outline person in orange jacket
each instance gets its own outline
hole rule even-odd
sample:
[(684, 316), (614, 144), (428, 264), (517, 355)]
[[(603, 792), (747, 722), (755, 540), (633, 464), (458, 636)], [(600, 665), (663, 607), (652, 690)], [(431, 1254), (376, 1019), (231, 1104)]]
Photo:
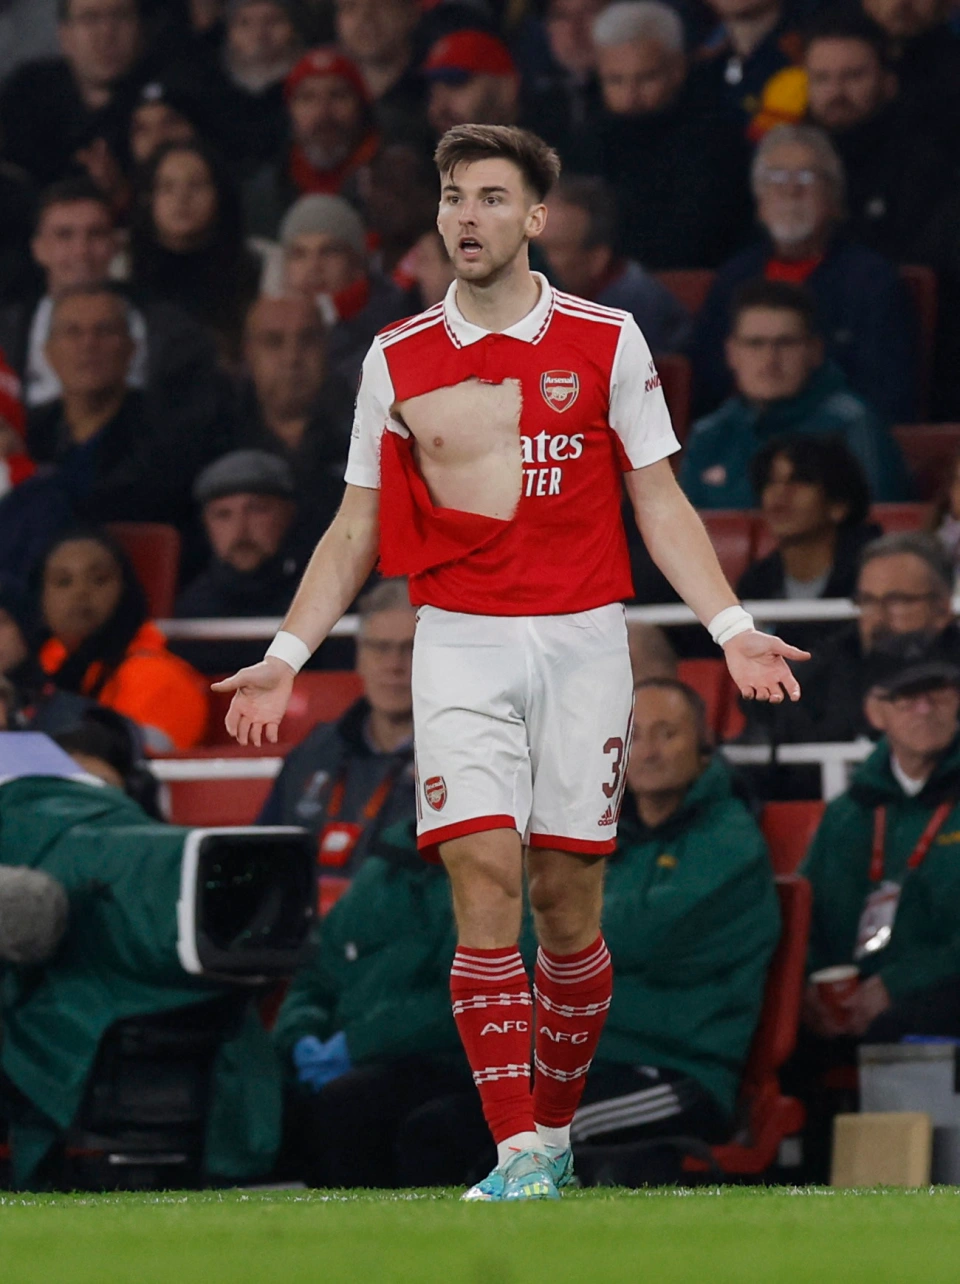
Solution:
[(163, 633), (148, 618), (146, 599), (128, 558), (109, 536), (93, 528), (80, 528), (64, 533), (49, 549), (42, 565), (40, 611), (46, 636), (36, 657), (50, 687), (88, 697), (126, 716), (140, 727), (148, 751), (159, 752), (188, 748), (200, 742), (207, 727), (208, 703), (205, 681), (190, 665), (168, 651)]

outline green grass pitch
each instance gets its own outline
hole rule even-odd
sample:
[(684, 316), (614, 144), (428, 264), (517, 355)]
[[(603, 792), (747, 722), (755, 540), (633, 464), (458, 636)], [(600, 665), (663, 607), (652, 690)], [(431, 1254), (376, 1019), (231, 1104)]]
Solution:
[(605, 1284), (687, 1284), (875, 1284), (960, 1282), (960, 1189), (854, 1191), (714, 1188), (697, 1190), (597, 1190), (568, 1194), (562, 1202), (496, 1206), (458, 1203), (457, 1192), (356, 1192), (282, 1191), (50, 1196), (0, 1193), (0, 1281), (4, 1284), (324, 1284)]

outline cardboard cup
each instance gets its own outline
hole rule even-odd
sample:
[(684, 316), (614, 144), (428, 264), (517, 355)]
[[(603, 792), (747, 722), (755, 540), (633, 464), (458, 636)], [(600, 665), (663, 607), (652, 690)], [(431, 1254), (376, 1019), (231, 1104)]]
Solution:
[(822, 969), (812, 974), (810, 980), (816, 986), (819, 997), (824, 1006), (829, 1009), (839, 1024), (846, 1024), (847, 1014), (843, 1005), (857, 990), (859, 983), (859, 969), (852, 965), (841, 965)]

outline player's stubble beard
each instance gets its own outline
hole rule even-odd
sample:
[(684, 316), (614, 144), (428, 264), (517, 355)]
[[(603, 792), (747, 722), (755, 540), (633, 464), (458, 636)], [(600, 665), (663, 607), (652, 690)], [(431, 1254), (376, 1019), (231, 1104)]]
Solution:
[[(521, 233), (512, 249), (506, 250), (498, 255), (491, 255), (488, 263), (460, 263), (455, 253), (451, 258), (458, 283), (462, 283), (469, 289), (481, 292), (496, 288), (516, 271), (518, 259), (523, 258), (525, 266), (528, 262), (525, 250), (529, 240)], [(476, 273), (472, 269), (481, 269)]]

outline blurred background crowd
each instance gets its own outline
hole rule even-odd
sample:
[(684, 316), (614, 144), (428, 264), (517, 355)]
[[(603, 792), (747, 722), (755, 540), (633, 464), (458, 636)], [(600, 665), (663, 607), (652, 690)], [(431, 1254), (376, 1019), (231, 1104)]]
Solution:
[[(359, 603), (358, 636), (327, 641), (303, 676), (282, 736), (279, 778), (241, 781), (215, 796), (157, 785), (150, 758), (227, 752), (209, 678), (260, 658), (265, 642), (219, 630), (159, 629), (156, 619), (232, 621), (283, 615), (311, 550), (339, 505), (360, 362), (380, 327), (441, 301), (453, 278), (435, 223), (438, 188), (431, 152), (446, 128), (465, 122), (526, 125), (558, 148), (564, 169), (531, 261), (558, 287), (634, 314), (654, 353), (683, 450), (678, 476), (746, 600), (854, 599), (856, 620), (779, 623), (783, 636), (814, 651), (798, 707), (741, 709), (701, 631), (632, 626), (638, 737), (628, 778), (623, 841), (609, 881), (608, 941), (633, 998), (614, 1013), (575, 1139), (597, 1142), (590, 1172), (604, 1172), (603, 1144), (684, 1128), (708, 1142), (729, 1137), (777, 932), (778, 906), (758, 818), (765, 803), (821, 799), (820, 775), (810, 767), (756, 766), (734, 778), (712, 746), (881, 740), (830, 823), (848, 829), (811, 855), (815, 932), (809, 967), (852, 962), (868, 868), (852, 891), (831, 863), (840, 846), (869, 848), (877, 799), (906, 807), (906, 829), (959, 793), (960, 634), (951, 608), (960, 552), (960, 10), (948, 0), (70, 0), (0, 0), (0, 726), (48, 731), (84, 767), (161, 820), (305, 825), (316, 836), (324, 912), (344, 891), (315, 958), (280, 1010), (276, 1045), (292, 1090), (284, 1169), (324, 1184), (458, 1182), (483, 1164), (484, 1140), (449, 1016), (445, 976), (453, 939), (446, 884), (416, 862), (409, 684), (414, 618), (403, 583), (373, 583)], [(843, 1020), (806, 989), (801, 1087), (815, 1116), (824, 1073), (852, 1066), (856, 1044), (874, 1025), (960, 1036), (960, 908), (943, 892), (953, 873), (930, 857), (928, 898), (907, 919), (885, 980), (872, 963)], [(676, 601), (634, 532), (631, 549), (638, 603)], [(675, 983), (684, 989), (688, 1025), (663, 997)], [(807, 940), (783, 892), (779, 910)]]

